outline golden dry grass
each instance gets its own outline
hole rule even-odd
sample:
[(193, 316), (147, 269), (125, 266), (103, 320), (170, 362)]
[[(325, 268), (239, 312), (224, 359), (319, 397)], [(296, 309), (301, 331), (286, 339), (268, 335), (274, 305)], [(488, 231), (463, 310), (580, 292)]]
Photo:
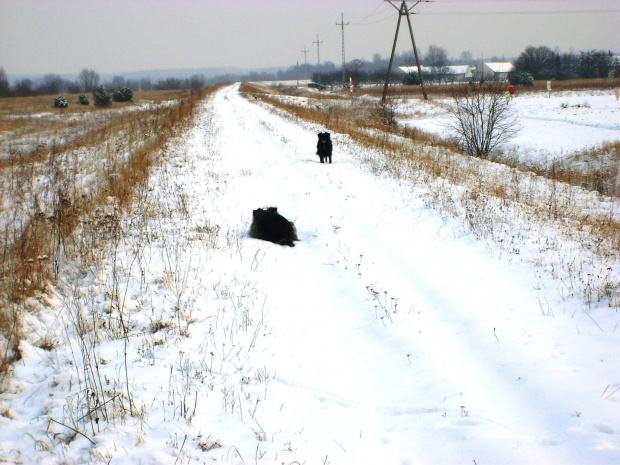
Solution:
[[(47, 283), (56, 279), (65, 263), (79, 262), (88, 267), (97, 257), (97, 247), (117, 234), (119, 218), (132, 203), (136, 193), (149, 176), (151, 166), (159, 160), (169, 139), (185, 128), (206, 95), (213, 92), (214, 88), (198, 92), (137, 92), (132, 103), (115, 104), (112, 108), (72, 105), (66, 109), (52, 109), (49, 96), (0, 100), (0, 219), (4, 229), (0, 235), (0, 340), (0, 382), (9, 371), (12, 363), (19, 358), (20, 321), (26, 299), (43, 291)], [(41, 144), (42, 140), (53, 140), (52, 144)], [(52, 113), (49, 117), (35, 117), (41, 114)]]

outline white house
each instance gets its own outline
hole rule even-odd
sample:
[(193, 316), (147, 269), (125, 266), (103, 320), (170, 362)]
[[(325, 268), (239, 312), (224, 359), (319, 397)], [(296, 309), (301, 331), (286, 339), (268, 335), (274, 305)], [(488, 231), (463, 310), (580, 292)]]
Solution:
[[(472, 68), (468, 65), (453, 65), (449, 66), (441, 67), (441, 75), (440, 80), (443, 80), (451, 82), (459, 82), (472, 80)], [(413, 73), (417, 74), (418, 72), (417, 66), (402, 66), (398, 69), (405, 73)], [(421, 68), (423, 75), (433, 75), (436, 71), (431, 67), (425, 66), (421, 66)]]
[(508, 74), (515, 69), (512, 63), (508, 62), (485, 62), (482, 67), (482, 71), (484, 80), (504, 81), (508, 81)]

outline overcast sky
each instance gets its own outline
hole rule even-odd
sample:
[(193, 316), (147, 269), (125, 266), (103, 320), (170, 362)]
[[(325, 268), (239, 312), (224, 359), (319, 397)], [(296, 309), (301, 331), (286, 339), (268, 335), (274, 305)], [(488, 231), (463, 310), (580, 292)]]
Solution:
[[(376, 52), (387, 58), (390, 54), (398, 17), (398, 11), (387, 2), (380, 0), (0, 0), (0, 65), (9, 74), (77, 73), (83, 68), (91, 68), (102, 74), (158, 69), (216, 67), (227, 66), (251, 68), (304, 64), (304, 48), (308, 62), (317, 63), (317, 35), (321, 61), (342, 62), (341, 27), (336, 24), (344, 13), (346, 59), (362, 58), (370, 60)], [(507, 58), (517, 56), (529, 45), (544, 45), (564, 51), (578, 51), (596, 48), (620, 52), (620, 0), (437, 0), (431, 3), (420, 2), (412, 11), (416, 13), (412, 18), (416, 43), (421, 54), (432, 44), (445, 48), (450, 57), (457, 57), (466, 49), (476, 58), (495, 56)], [(401, 25), (397, 51), (412, 50), (405, 20)]]

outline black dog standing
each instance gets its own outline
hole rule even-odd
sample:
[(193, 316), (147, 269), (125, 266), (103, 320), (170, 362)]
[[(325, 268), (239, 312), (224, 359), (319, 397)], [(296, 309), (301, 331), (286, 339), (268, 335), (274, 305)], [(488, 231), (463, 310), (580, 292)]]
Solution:
[(320, 162), (323, 163), (329, 160), (329, 163), (332, 163), (332, 142), (330, 138), (330, 133), (326, 132), (318, 133), (317, 153), (320, 158)]

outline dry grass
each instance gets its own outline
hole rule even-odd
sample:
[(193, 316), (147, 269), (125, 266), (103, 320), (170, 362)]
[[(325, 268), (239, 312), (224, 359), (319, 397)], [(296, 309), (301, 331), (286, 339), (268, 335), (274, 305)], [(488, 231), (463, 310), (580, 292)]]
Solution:
[[(620, 86), (620, 78), (614, 78), (612, 79), (583, 79), (559, 81), (552, 81), (552, 91), (555, 92), (583, 90), (590, 90), (594, 91), (607, 90), (611, 90)], [(388, 92), (388, 97), (393, 98), (423, 98), (422, 90), (420, 85), (390, 85)], [(464, 84), (443, 85), (431, 84), (425, 84), (425, 86), (429, 99), (438, 98), (448, 98), (451, 93), (451, 88), (466, 85)], [(374, 86), (364, 87), (355, 89), (355, 96), (363, 95), (381, 99), (383, 92), (383, 85), (376, 85)], [(517, 86), (517, 93), (542, 92), (547, 92), (546, 80), (536, 80), (533, 87)], [(345, 90), (338, 90), (330, 91), (332, 99), (334, 94), (346, 98), (349, 93)], [(287, 93), (288, 88), (284, 87), (275, 87), (276, 91), (283, 93)], [(316, 98), (318, 93), (308, 93)], [(322, 94), (317, 98), (326, 98)], [(506, 90), (509, 84), (505, 82)], [(287, 95), (295, 95), (293, 92)]]
[(62, 267), (77, 264), (88, 269), (99, 257), (98, 250), (102, 243), (116, 238), (120, 216), (133, 203), (135, 194), (148, 178), (152, 165), (158, 161), (167, 141), (187, 125), (204, 96), (215, 88), (204, 91), (188, 93), (151, 92), (135, 94), (134, 103), (117, 104), (108, 109), (73, 105), (66, 109), (59, 110), (50, 108), (50, 99), (41, 97), (0, 100), (0, 223), (3, 228), (0, 239), (0, 382), (4, 380), (13, 362), (19, 359), (20, 317), (27, 307), (25, 300), (42, 292), (47, 284), (58, 278)]
[(524, 172), (530, 172), (548, 179), (593, 191), (609, 197), (620, 197), (620, 141), (604, 143), (594, 148), (587, 148), (568, 157), (554, 160), (543, 165), (535, 165), (521, 162), (515, 157), (499, 152), (490, 157), (493, 161), (507, 165)]
[[(457, 218), (475, 237), (492, 239), (502, 251), (520, 254), (520, 242), (528, 241), (529, 246), (542, 240), (547, 241), (538, 250), (550, 257), (548, 262), (540, 261), (539, 266), (546, 267), (551, 275), (565, 283), (567, 294), (582, 296), (588, 306), (604, 299), (610, 307), (620, 307), (620, 284), (609, 272), (619, 259), (620, 245), (620, 223), (617, 212), (617, 203), (600, 195), (595, 185), (600, 175), (584, 172), (581, 178), (576, 177), (574, 165), (543, 170), (537, 173), (507, 164), (483, 160), (465, 155), (448, 143), (418, 131), (406, 131), (377, 116), (377, 106), (366, 99), (356, 99), (345, 105), (339, 100), (309, 100), (304, 105), (245, 84), (241, 90), (253, 99), (260, 99), (296, 118), (312, 122), (336, 133), (347, 135), (355, 143), (375, 151), (373, 155), (365, 155), (367, 163), (374, 171), (410, 181), (426, 190), (425, 204), (448, 217)], [(600, 157), (603, 152), (609, 152), (608, 157), (617, 160), (619, 144), (610, 144), (591, 154), (590, 158)], [(562, 238), (565, 244), (578, 244), (579, 252), (565, 250), (555, 237)], [(541, 231), (553, 232), (552, 236), (540, 237)]]

